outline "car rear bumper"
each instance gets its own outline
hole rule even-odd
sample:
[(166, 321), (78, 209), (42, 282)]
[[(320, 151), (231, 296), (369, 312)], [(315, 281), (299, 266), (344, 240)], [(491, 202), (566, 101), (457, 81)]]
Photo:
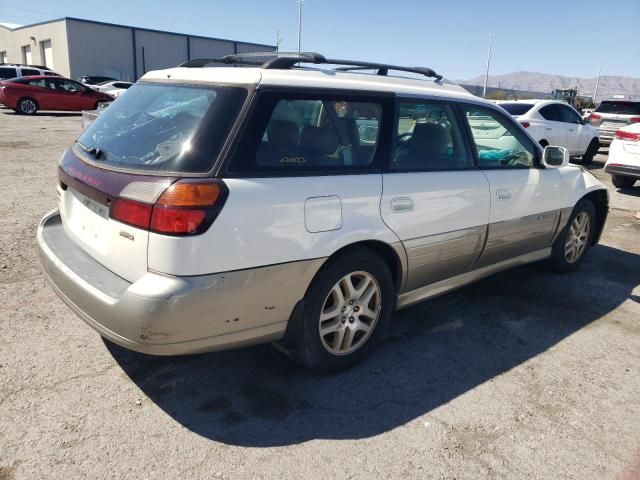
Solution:
[(609, 164), (611, 165), (606, 165), (604, 171), (609, 174), (613, 175), (617, 175), (631, 177), (635, 178), (640, 179), (640, 167), (634, 166), (619, 165), (615, 164), (613, 165)]
[(303, 297), (309, 283), (323, 262), (323, 258), (218, 274), (180, 277), (148, 272), (135, 283), (130, 283), (108, 270), (80, 248), (67, 237), (58, 212), (54, 210), (44, 217), (38, 229), (37, 240), (40, 262), (48, 280), (59, 297), (90, 326), (104, 337), (126, 348), (148, 354), (173, 355), (204, 352), (244, 346), (277, 340), (283, 337), (289, 319), (296, 303)]
[(611, 144), (611, 143), (615, 137), (615, 132), (616, 134), (617, 129), (613, 129), (599, 128), (598, 131), (598, 137), (601, 145), (607, 145)]

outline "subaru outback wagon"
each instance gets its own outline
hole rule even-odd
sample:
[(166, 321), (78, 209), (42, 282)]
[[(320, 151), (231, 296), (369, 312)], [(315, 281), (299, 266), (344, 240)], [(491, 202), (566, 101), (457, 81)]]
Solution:
[[(60, 158), (57, 184), (58, 208), (44, 217), (37, 234), (41, 264), (56, 293), (87, 323), (107, 339), (132, 350), (159, 355), (190, 354), (274, 341), (312, 369), (333, 369), (345, 367), (364, 357), (381, 339), (395, 309), (401, 309), (504, 269), (546, 259), (556, 271), (567, 272), (578, 267), (600, 235), (609, 209), (607, 191), (589, 172), (568, 163), (568, 152), (559, 146), (542, 148), (504, 110), (445, 81), (432, 70), (325, 58), (318, 54), (279, 54), (258, 62), (256, 55), (233, 55), (216, 61), (231, 65), (205, 68), (209, 60), (192, 60), (177, 68), (148, 73), (94, 122)], [(404, 72), (410, 78), (389, 75), (390, 71)]]

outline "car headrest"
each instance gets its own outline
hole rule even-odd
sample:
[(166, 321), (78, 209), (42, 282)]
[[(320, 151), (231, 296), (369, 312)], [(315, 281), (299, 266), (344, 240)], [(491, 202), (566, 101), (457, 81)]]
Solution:
[(271, 120), (267, 128), (267, 136), (269, 143), (281, 146), (287, 146), (298, 145), (299, 137), (299, 133), (297, 125), (293, 122), (284, 120)]
[(437, 156), (445, 155), (447, 153), (448, 145), (447, 137), (445, 128), (441, 125), (436, 123), (419, 123), (415, 125), (410, 141), (409, 148), (410, 155)]
[(303, 130), (301, 135), (300, 144), (303, 147), (315, 150), (322, 155), (330, 155), (336, 152), (339, 144), (339, 140), (335, 131), (331, 128), (326, 128), (311, 126), (306, 126)]

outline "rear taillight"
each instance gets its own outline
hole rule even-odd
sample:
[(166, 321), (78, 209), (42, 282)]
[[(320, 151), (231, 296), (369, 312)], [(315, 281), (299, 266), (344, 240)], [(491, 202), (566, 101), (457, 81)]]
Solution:
[(519, 122), (524, 128), (528, 128), (530, 126), (530, 122), (526, 121), (521, 121)]
[(631, 117), (630, 119), (630, 123), (636, 123), (640, 122), (640, 117)]
[(173, 235), (190, 235), (202, 233), (208, 228), (218, 215), (226, 199), (227, 189), (224, 183), (219, 180), (184, 179), (177, 182), (167, 188), (157, 199), (154, 204), (146, 203), (124, 198), (115, 199), (111, 205), (110, 216), (114, 219), (144, 229), (154, 232)]
[(640, 141), (640, 134), (636, 133), (629, 132), (621, 130), (618, 130), (615, 135), (615, 138), (618, 139), (626, 141)]
[(589, 117), (589, 121), (591, 124), (596, 126), (600, 124), (602, 118), (601, 115), (595, 114), (596, 113), (591, 113)]

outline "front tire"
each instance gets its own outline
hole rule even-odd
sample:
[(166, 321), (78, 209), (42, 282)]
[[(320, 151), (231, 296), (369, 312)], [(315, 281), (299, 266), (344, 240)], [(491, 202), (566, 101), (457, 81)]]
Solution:
[(615, 187), (621, 189), (625, 189), (630, 188), (635, 184), (636, 179), (632, 177), (623, 176), (619, 175), (612, 175), (612, 182)]
[(552, 255), (550, 259), (550, 265), (553, 270), (559, 273), (567, 273), (576, 270), (581, 264), (586, 256), (587, 252), (591, 245), (596, 229), (596, 213), (595, 208), (592, 202), (586, 199), (582, 199), (576, 205), (565, 227), (559, 235), (552, 247)]
[(582, 164), (588, 165), (592, 164), (594, 157), (598, 153), (600, 146), (599, 140), (597, 138), (593, 138), (586, 151), (582, 156)]
[(395, 306), (395, 290), (391, 272), (385, 261), (372, 251), (363, 248), (338, 256), (323, 267), (311, 284), (305, 296), (303, 314), (296, 320), (302, 323), (297, 329), (297, 337), (294, 342), (294, 347), (299, 359), (307, 368), (317, 371), (333, 371), (347, 368), (362, 360), (376, 345), (383, 337)]
[(25, 97), (20, 99), (17, 105), (17, 110), (20, 114), (29, 115), (33, 115), (37, 112), (38, 108), (37, 102), (33, 99), (29, 97)]

